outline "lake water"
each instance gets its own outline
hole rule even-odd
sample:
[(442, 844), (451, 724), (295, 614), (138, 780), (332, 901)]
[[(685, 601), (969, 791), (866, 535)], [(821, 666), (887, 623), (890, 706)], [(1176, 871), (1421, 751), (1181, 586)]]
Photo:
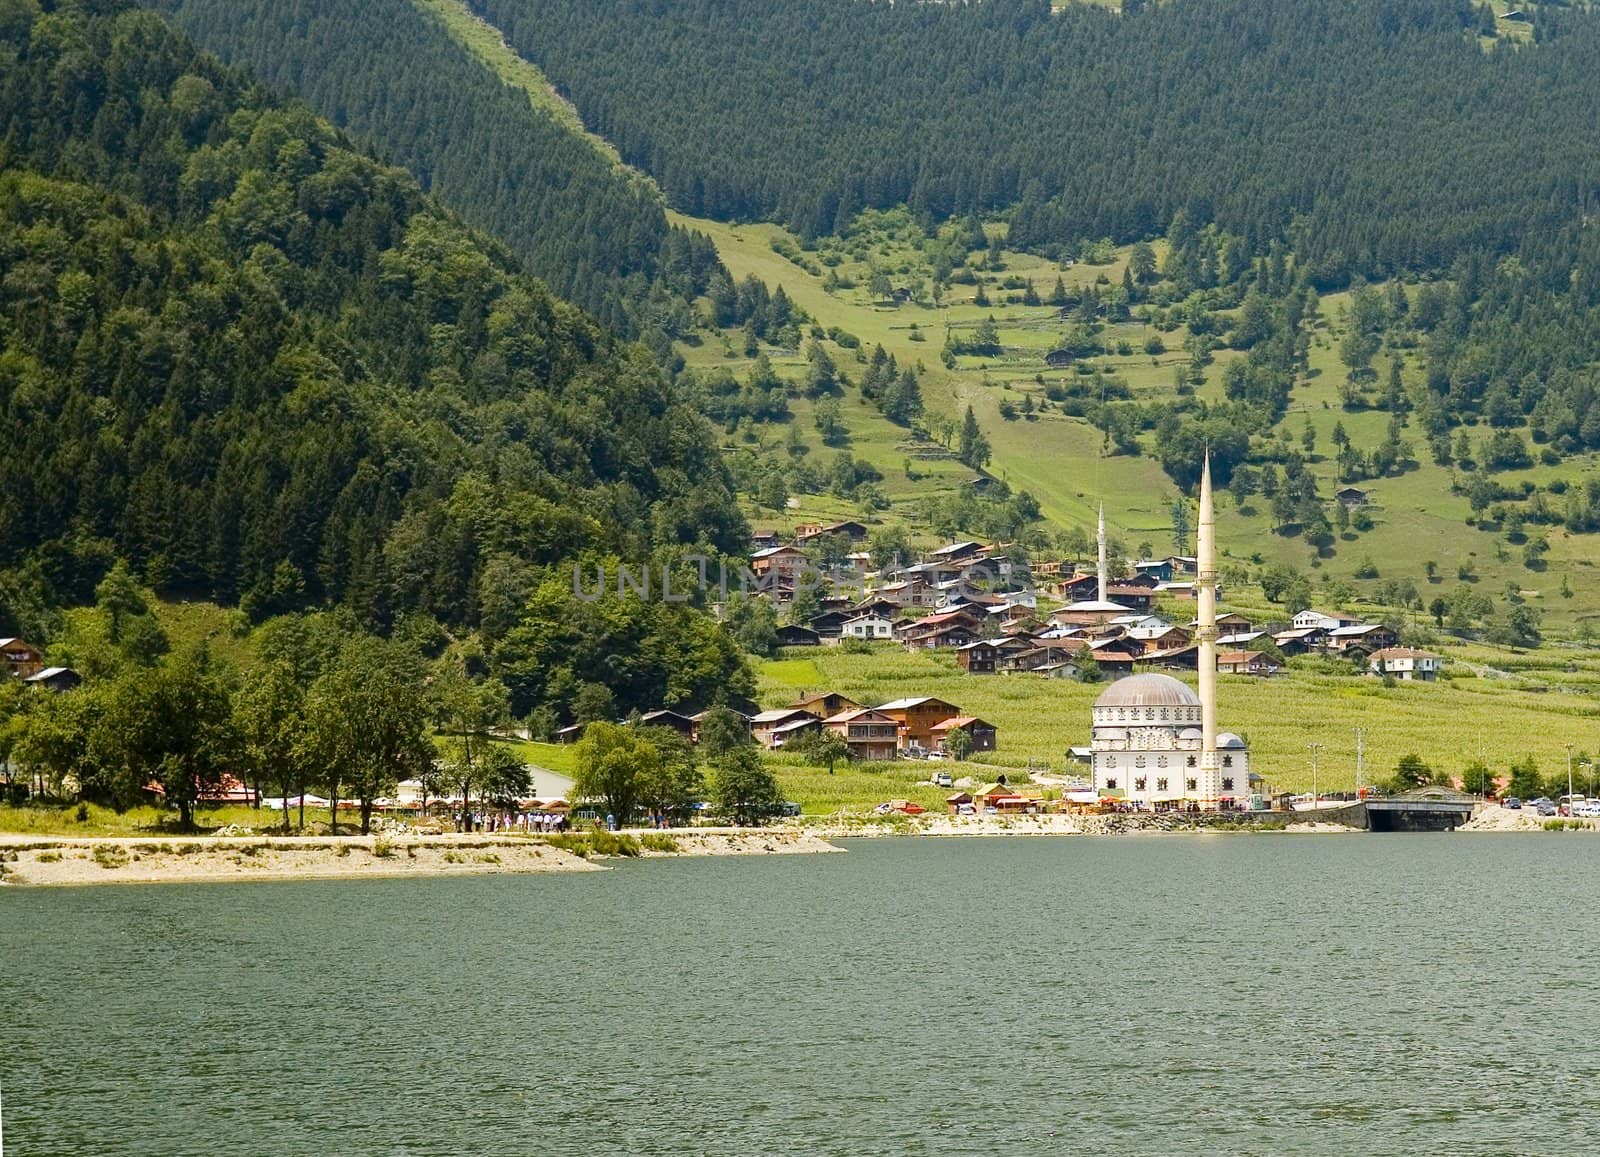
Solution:
[(651, 861), (586, 875), (0, 891), (0, 974), (6, 989), (0, 1060), (8, 1157), (247, 1155), (433, 1157), (484, 1154), (1574, 1153), (1600, 1150), (1600, 926), (1592, 899), (1600, 842), (1583, 836), (1432, 836), (912, 839), (851, 842), (848, 855)]

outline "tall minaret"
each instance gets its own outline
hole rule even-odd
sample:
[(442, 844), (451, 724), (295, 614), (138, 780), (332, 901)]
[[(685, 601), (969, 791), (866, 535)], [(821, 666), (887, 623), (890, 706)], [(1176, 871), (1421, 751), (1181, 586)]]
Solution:
[(1098, 601), (1103, 604), (1107, 602), (1108, 571), (1107, 562), (1107, 544), (1103, 502), (1099, 509), (1097, 547), (1098, 545), (1098, 566), (1097, 570), (1098, 578)]
[(1202, 717), (1202, 743), (1200, 796), (1213, 801), (1220, 795), (1220, 763), (1217, 746), (1217, 714), (1216, 703), (1217, 643), (1216, 606), (1218, 581), (1216, 557), (1215, 516), (1208, 450), (1203, 464), (1198, 517), (1196, 590), (1198, 602), (1197, 658)]

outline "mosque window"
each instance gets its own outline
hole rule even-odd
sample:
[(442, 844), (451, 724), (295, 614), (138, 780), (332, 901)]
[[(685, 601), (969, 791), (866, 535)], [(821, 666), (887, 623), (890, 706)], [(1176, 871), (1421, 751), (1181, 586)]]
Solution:
[(1231, 755), (1224, 755), (1222, 758), (1222, 765), (1225, 767), (1232, 767), (1233, 763), (1233, 759)]
[(1159, 718), (1163, 721), (1167, 721), (1169, 717), (1168, 709), (1164, 707), (1159, 710)]
[(1193, 778), (1186, 779), (1186, 790), (1192, 792), (1197, 790), (1197, 780)]
[(1225, 777), (1222, 781), (1222, 787), (1224, 791), (1230, 791), (1234, 790), (1234, 781), (1232, 777)]
[(1157, 758), (1157, 766), (1164, 768), (1168, 765), (1168, 757), (1165, 755), (1159, 755)]
[(1146, 721), (1154, 721), (1156, 718), (1156, 710), (1153, 706), (1146, 709)]
[(1142, 754), (1135, 757), (1135, 767), (1142, 767), (1146, 766), (1146, 757)]
[(1168, 790), (1168, 784), (1169, 782), (1167, 778), (1162, 777), (1157, 779), (1157, 791), (1164, 792)]
[(1116, 759), (1115, 755), (1107, 755), (1105, 762), (1107, 767), (1116, 767)]
[(1186, 760), (1186, 766), (1192, 768), (1196, 766), (1196, 757), (1192, 755), (1189, 755)]
[(1106, 788), (1109, 790), (1116, 790), (1118, 786), (1118, 781), (1116, 777), (1109, 777), (1106, 781)]
[(1146, 790), (1146, 786), (1147, 780), (1144, 778), (1139, 778), (1135, 780), (1134, 786), (1136, 791), (1142, 792)]

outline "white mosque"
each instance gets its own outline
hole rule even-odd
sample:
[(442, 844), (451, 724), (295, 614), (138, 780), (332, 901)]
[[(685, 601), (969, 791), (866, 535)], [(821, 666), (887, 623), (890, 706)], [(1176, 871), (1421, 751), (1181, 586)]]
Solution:
[(1241, 806), (1252, 795), (1248, 748), (1240, 736), (1217, 730), (1216, 693), (1216, 595), (1218, 580), (1216, 563), (1215, 520), (1209, 459), (1203, 469), (1199, 507), (1196, 586), (1198, 601), (1198, 693), (1177, 678), (1159, 673), (1140, 673), (1115, 681), (1097, 700), (1092, 710), (1092, 776), (1097, 793), (1153, 807), (1206, 807)]

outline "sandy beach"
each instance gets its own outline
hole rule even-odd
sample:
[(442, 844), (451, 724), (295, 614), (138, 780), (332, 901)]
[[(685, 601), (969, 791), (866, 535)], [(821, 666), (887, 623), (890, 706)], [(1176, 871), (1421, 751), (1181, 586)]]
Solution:
[[(45, 886), (301, 879), (336, 879), (432, 875), (495, 874), (603, 871), (606, 856), (589, 858), (536, 837), (479, 835), (294, 837), (240, 836), (60, 838), (0, 835), (0, 886)], [(715, 829), (668, 832), (677, 850), (641, 850), (640, 858), (824, 853), (839, 851), (813, 832), (795, 829)]]

